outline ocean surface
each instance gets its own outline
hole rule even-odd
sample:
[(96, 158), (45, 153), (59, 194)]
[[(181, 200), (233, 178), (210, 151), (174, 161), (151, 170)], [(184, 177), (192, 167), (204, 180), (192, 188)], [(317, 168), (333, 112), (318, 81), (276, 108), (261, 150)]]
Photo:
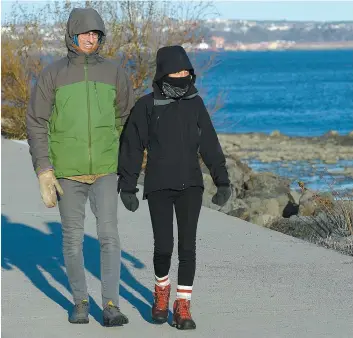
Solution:
[[(353, 131), (353, 50), (337, 50), (335, 51), (294, 51), (272, 52), (205, 52), (193, 54), (192, 58), (200, 75), (197, 80), (197, 85), (207, 104), (213, 107), (217, 100), (220, 108), (212, 113), (212, 118), (218, 133), (238, 133), (257, 132), (270, 133), (275, 130), (290, 136), (320, 136), (333, 129), (344, 135)], [(290, 162), (288, 166), (282, 166), (283, 163), (262, 163), (258, 161), (247, 162), (255, 171), (271, 171), (292, 179), (292, 188), (298, 188), (297, 181), (302, 180), (312, 189), (321, 191), (336, 190), (343, 196), (347, 192), (353, 191), (353, 179), (339, 174), (345, 167), (353, 167), (353, 161), (342, 161), (328, 165), (318, 162), (314, 167), (304, 162)], [(212, 66), (206, 71), (210, 59)]]
[[(282, 134), (297, 136), (314, 136), (321, 135), (330, 130), (336, 130), (343, 135), (353, 131), (353, 50), (338, 50), (336, 51), (294, 51), (272, 52), (240, 52), (198, 53), (194, 56), (197, 66), (201, 73), (197, 80), (197, 84), (207, 103), (213, 105), (217, 96), (220, 101), (220, 109), (213, 113), (213, 121), (218, 132), (233, 133), (258, 132), (269, 133), (274, 130), (279, 130)], [(203, 70), (210, 59), (213, 65), (208, 71)]]

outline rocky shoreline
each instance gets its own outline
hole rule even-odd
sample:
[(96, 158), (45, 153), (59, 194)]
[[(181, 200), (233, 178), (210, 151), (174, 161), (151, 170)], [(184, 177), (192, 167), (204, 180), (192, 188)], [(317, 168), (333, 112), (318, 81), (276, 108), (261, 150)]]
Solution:
[[(257, 172), (244, 162), (254, 158), (264, 162), (276, 162), (309, 161), (330, 162), (342, 160), (353, 160), (353, 133), (343, 136), (333, 133), (317, 137), (289, 137), (276, 132), (271, 135), (253, 133), (249, 134), (218, 135), (227, 160), (227, 166), (232, 184), (232, 196), (229, 202), (221, 208), (211, 203), (211, 198), (216, 191), (207, 168), (202, 164), (205, 187), (203, 205), (250, 222), (262, 226), (313, 242), (353, 256), (353, 195), (346, 194), (343, 200), (338, 198), (334, 191), (322, 193), (308, 189), (304, 182), (298, 180), (295, 189), (291, 186), (291, 181), (286, 177), (282, 177), (272, 172)], [(347, 169), (343, 172), (353, 184), (353, 172), (352, 167)]]
[[(340, 160), (353, 161), (353, 132), (344, 137), (332, 132), (320, 137), (289, 137), (276, 132), (269, 135), (259, 133), (241, 134), (220, 134), (219, 138), (226, 157), (227, 167), (232, 185), (232, 196), (225, 206), (219, 207), (213, 204), (211, 200), (216, 191), (212, 179), (206, 166), (201, 162), (205, 188), (203, 199), (203, 205), (243, 220), (313, 242), (328, 248), (334, 249), (349, 255), (353, 255), (353, 195), (349, 196), (347, 201), (337, 200), (336, 192), (321, 193), (308, 189), (304, 182), (298, 180), (295, 189), (291, 186), (291, 180), (271, 172), (256, 172), (245, 162), (256, 159), (265, 163), (280, 162), (284, 165), (289, 165), (294, 161), (317, 161), (327, 163), (335, 163)], [(345, 168), (343, 174), (353, 181), (353, 168)], [(143, 184), (143, 173), (138, 183)]]
[(261, 133), (235, 134), (220, 134), (219, 136), (224, 152), (227, 156), (239, 158), (243, 162), (249, 165), (254, 171), (261, 172), (271, 172), (291, 180), (291, 184), (292, 188), (297, 188), (297, 180), (303, 180), (312, 189), (320, 191), (336, 191), (343, 195), (349, 194), (353, 196), (353, 132), (347, 135), (339, 135), (335, 130), (318, 137), (291, 137), (281, 134), (276, 130), (269, 135)]
[(242, 160), (257, 159), (262, 162), (299, 161), (305, 161), (320, 160), (324, 163), (333, 164), (340, 160), (353, 160), (353, 131), (347, 135), (340, 135), (336, 132), (332, 131), (324, 135), (316, 137), (292, 137), (281, 134), (279, 131), (275, 131), (268, 135), (261, 133), (235, 134), (219, 134), (219, 139), (222, 145), (224, 152), (231, 155), (234, 154)]

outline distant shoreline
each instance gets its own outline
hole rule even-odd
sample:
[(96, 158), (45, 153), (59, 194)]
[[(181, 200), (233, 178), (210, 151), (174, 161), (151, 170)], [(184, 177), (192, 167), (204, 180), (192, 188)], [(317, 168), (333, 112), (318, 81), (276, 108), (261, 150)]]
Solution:
[[(186, 52), (199, 53), (211, 53), (250, 52), (275, 52), (298, 51), (333, 51), (337, 50), (344, 51), (353, 51), (353, 41), (346, 41), (348, 42), (330, 43), (296, 43), (292, 45), (288, 46), (280, 46), (276, 48), (269, 48), (265, 46), (261, 47), (251, 47), (250, 45), (244, 44), (242, 48), (236, 49), (237, 48), (224, 49), (212, 49), (214, 48), (205, 49), (189, 48), (185, 47)], [(67, 52), (67, 49), (62, 47), (48, 46), (41, 51), (40, 55), (65, 56)]]
[(297, 43), (288, 48), (288, 50), (328, 50), (345, 49), (349, 50), (353, 49), (353, 41), (347, 41), (347, 42), (327, 43), (328, 42), (322, 43)]
[(246, 44), (242, 43), (238, 45), (240, 46), (233, 45), (220, 49), (215, 49), (211, 48), (202, 50), (203, 49), (191, 48), (190, 47), (189, 51), (196, 52), (216, 52), (220, 53), (225, 52), (274, 52), (297, 51), (322, 51), (345, 50), (349, 51), (353, 49), (353, 41), (337, 42), (322, 42), (318, 43), (314, 42), (294, 43), (287, 46), (284, 42), (279, 44), (275, 47), (270, 45), (276, 42), (269, 41), (267, 42), (262, 42), (263, 45), (258, 45), (261, 43)]
[(329, 138), (344, 139), (348, 138), (353, 140), (353, 130), (347, 133), (339, 133), (341, 132), (331, 130), (325, 133), (318, 135), (307, 135), (303, 136), (297, 135), (288, 135), (277, 130), (268, 133), (264, 132), (217, 132), (217, 135), (221, 135), (226, 137), (239, 136), (246, 136), (253, 137), (266, 138), (270, 137), (272, 138), (279, 137), (288, 139), (311, 140), (313, 141), (318, 140), (326, 140)]

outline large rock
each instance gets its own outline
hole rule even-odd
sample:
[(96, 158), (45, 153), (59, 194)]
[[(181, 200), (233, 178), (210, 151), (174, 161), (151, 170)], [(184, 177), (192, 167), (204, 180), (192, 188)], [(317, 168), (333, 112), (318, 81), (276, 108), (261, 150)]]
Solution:
[(245, 164), (244, 164), (235, 157), (226, 156), (226, 165), (231, 183), (232, 195), (224, 207), (220, 207), (212, 203), (212, 198), (217, 190), (209, 173), (208, 169), (202, 161), (201, 164), (201, 168), (203, 173), (204, 185), (205, 189), (203, 197), (203, 205), (210, 208), (229, 214), (233, 212), (232, 215), (243, 219), (248, 220), (249, 213), (246, 211), (250, 208), (240, 199), (245, 195), (246, 182), (250, 179), (251, 169)]
[(248, 196), (267, 197), (265, 198), (273, 197), (277, 197), (277, 196), (290, 193), (290, 180), (281, 177), (272, 173), (265, 172), (263, 173), (252, 173), (249, 180), (246, 183), (246, 197)]
[(210, 175), (205, 173), (203, 173), (204, 188), (203, 201), (203, 206), (207, 207), (212, 209), (219, 210), (219, 207), (214, 204), (213, 204), (211, 200), (213, 196), (217, 191), (217, 189), (213, 182), (213, 181)]
[(299, 200), (299, 210), (298, 214), (301, 216), (310, 216), (314, 215), (316, 209), (316, 205), (314, 197), (314, 193), (308, 190), (303, 192)]
[(252, 210), (256, 210), (258, 213), (263, 214), (269, 214), (274, 216), (278, 216), (280, 211), (280, 209), (278, 201), (274, 198), (262, 199), (258, 197), (250, 197), (246, 199), (246, 201), (250, 206)]
[[(244, 164), (238, 159), (234, 156), (227, 156), (226, 159), (226, 167), (228, 171), (230, 181), (232, 185), (232, 188), (234, 192), (233, 196), (240, 198), (244, 196), (245, 192), (246, 183), (249, 181), (252, 169), (245, 164)], [(209, 170), (203, 162), (201, 162), (201, 169), (204, 175), (204, 180), (205, 188), (206, 192), (215, 193), (215, 188), (212, 180), (209, 179)], [(206, 173), (208, 176), (205, 176)]]
[(331, 211), (334, 206), (334, 199), (331, 193), (324, 193), (318, 194), (310, 190), (304, 190), (299, 200), (299, 210), (298, 214), (302, 216), (313, 216), (317, 215), (321, 212), (327, 213)]
[(249, 205), (244, 202), (246, 201), (239, 199), (234, 199), (227, 205), (227, 211), (226, 209), (228, 215), (232, 216), (251, 222), (252, 215), (251, 214), (251, 209)]
[(254, 173), (249, 167), (234, 156), (227, 154), (227, 167), (232, 187), (232, 196), (225, 206), (221, 207), (214, 205), (211, 200), (213, 195), (216, 193), (216, 189), (210, 176), (207, 169), (203, 165), (205, 192), (203, 198), (203, 205), (211, 208), (256, 224), (263, 226), (279, 217), (289, 217), (298, 213), (298, 204), (299, 196), (290, 190), (290, 181), (280, 177), (272, 173)]
[[(292, 215), (297, 214), (298, 209), (296, 200), (298, 199), (295, 193), (290, 190), (290, 181), (272, 173), (253, 173), (246, 185), (246, 189), (244, 201), (248, 204), (252, 205), (251, 209), (251, 213), (255, 217), (251, 217), (251, 221), (255, 223), (255, 224), (264, 225), (261, 217), (260, 221), (258, 215), (270, 215), (274, 217), (289, 217)], [(251, 202), (255, 199), (257, 203)]]
[(278, 218), (272, 215), (266, 214), (262, 214), (260, 215), (253, 216), (252, 221), (252, 223), (256, 224), (261, 226), (268, 227)]
[(232, 194), (228, 201), (225, 205), (221, 207), (212, 203), (212, 196), (216, 193), (217, 189), (213, 183), (212, 179), (210, 175), (203, 173), (204, 184), (205, 190), (203, 196), (203, 206), (234, 216), (245, 220), (249, 221), (249, 217), (250, 213), (249, 210), (249, 206), (241, 199), (237, 198), (236, 188), (232, 185)]

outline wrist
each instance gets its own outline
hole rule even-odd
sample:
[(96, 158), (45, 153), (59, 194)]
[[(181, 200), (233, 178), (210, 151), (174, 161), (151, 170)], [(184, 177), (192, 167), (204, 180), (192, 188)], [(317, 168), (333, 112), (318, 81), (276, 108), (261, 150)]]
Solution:
[(133, 189), (121, 189), (121, 193), (130, 194), (135, 194), (140, 190), (137, 188)]
[(219, 184), (218, 183), (217, 188), (227, 187), (228, 189), (230, 186), (230, 184), (228, 183), (221, 183), (223, 184)]
[(37, 177), (41, 177), (40, 176), (49, 172), (53, 172), (55, 170), (51, 167), (47, 167), (49, 168), (43, 168), (43, 169), (41, 168), (37, 169), (36, 172)]

